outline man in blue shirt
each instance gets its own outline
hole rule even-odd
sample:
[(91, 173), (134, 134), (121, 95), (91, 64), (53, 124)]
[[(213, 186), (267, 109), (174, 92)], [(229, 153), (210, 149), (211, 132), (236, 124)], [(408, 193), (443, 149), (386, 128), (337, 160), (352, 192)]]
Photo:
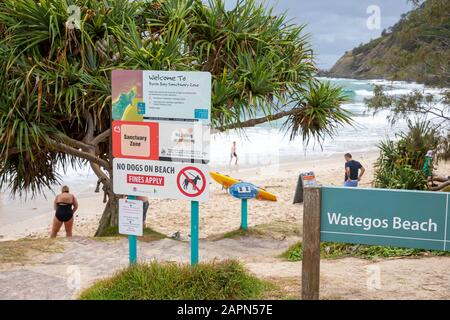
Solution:
[(346, 161), (345, 166), (345, 179), (344, 186), (349, 187), (357, 187), (359, 182), (365, 171), (365, 169), (361, 164), (361, 163), (352, 159), (352, 154), (348, 153), (344, 156)]

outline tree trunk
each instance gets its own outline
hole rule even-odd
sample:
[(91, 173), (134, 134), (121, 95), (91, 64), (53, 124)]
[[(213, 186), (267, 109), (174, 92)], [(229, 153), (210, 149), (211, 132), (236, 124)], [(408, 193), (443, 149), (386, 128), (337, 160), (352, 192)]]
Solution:
[(107, 230), (111, 227), (118, 227), (118, 201), (119, 197), (117, 197), (111, 190), (108, 192), (108, 199), (107, 203), (105, 207), (96, 232), (95, 235), (97, 237), (104, 235)]

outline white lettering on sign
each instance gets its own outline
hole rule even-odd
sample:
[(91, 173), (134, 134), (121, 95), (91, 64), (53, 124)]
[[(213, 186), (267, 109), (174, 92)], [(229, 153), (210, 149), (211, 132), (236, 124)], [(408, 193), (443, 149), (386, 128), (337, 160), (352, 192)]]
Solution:
[(432, 218), (427, 221), (419, 222), (420, 221), (415, 221), (403, 220), (399, 217), (394, 217), (393, 220), (393, 229), (413, 230), (414, 231), (436, 232), (437, 232), (437, 224), (432, 221)]
[(183, 163), (163, 161), (114, 158), (113, 163), (113, 189), (116, 194), (143, 196), (154, 198), (179, 199), (201, 201), (207, 201), (209, 197), (209, 167), (204, 164)]
[(366, 217), (364, 218), (360, 217), (356, 217), (352, 215), (347, 216), (340, 213), (332, 213), (328, 212), (327, 215), (329, 224), (333, 225), (350, 226), (355, 227), (359, 227), (366, 231), (379, 228), (386, 229), (390, 227), (395, 230), (417, 231), (430, 232), (437, 232), (438, 228), (436, 223), (431, 219), (424, 221), (417, 221), (403, 220), (399, 217), (393, 217), (391, 223), (389, 223), (389, 219), (371, 218)]

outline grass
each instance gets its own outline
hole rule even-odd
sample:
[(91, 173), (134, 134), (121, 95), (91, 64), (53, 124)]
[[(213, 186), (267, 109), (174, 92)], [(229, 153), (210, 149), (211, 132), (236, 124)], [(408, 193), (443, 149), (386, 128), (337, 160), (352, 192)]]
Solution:
[[(146, 227), (145, 227), (143, 231), (143, 236), (139, 237), (138, 238), (139, 241), (148, 242), (154, 241), (162, 239), (167, 238), (166, 235), (160, 233), (150, 228)], [(95, 237), (93, 238), (101, 241), (105, 239), (108, 240), (112, 238), (122, 237), (126, 237), (126, 235), (119, 234), (117, 225), (116, 227), (112, 226), (106, 229), (101, 237)]]
[(196, 300), (212, 300), (223, 299), (227, 300), (242, 299), (262, 299), (265, 293), (271, 286), (268, 282), (261, 280), (249, 274), (239, 262), (232, 260), (221, 262), (202, 263), (194, 267), (184, 264), (151, 262), (147, 264), (138, 264), (127, 268), (117, 273), (110, 278), (99, 281), (82, 293), (79, 299), (86, 300), (177, 300), (181, 299)]
[(278, 239), (281, 237), (295, 237), (293, 236), (301, 237), (301, 231), (300, 226), (296, 226), (295, 224), (284, 222), (274, 222), (269, 224), (263, 224), (248, 228), (247, 230), (239, 229), (228, 232), (218, 235), (212, 236), (209, 238), (210, 240), (233, 239), (237, 239), (245, 237), (256, 237), (260, 238), (267, 237)]
[[(367, 259), (382, 258), (424, 256), (450, 256), (450, 252), (445, 251), (404, 248), (390, 247), (370, 245), (359, 245), (344, 243), (323, 242), (320, 244), (321, 250), (321, 258), (326, 259), (333, 259), (352, 256)], [(290, 247), (290, 248), (280, 256), (290, 261), (301, 261), (303, 257), (302, 252), (302, 243), (298, 242)]]
[(43, 253), (54, 253), (63, 251), (63, 246), (60, 241), (56, 241), (55, 239), (26, 239), (22, 239), (14, 241), (8, 241), (0, 242), (0, 263), (23, 263), (29, 261), (31, 261), (34, 256), (39, 255)]

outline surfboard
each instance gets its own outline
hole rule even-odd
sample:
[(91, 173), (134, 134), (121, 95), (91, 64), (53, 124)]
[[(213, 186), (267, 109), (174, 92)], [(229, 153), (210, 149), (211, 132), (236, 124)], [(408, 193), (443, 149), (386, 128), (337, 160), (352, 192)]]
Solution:
[[(210, 175), (212, 178), (214, 180), (225, 188), (227, 189), (231, 187), (232, 185), (241, 181), (241, 180), (222, 174), (218, 172), (210, 172)], [(257, 199), (260, 200), (277, 201), (277, 197), (273, 194), (259, 187), (258, 186), (258, 190)]]

